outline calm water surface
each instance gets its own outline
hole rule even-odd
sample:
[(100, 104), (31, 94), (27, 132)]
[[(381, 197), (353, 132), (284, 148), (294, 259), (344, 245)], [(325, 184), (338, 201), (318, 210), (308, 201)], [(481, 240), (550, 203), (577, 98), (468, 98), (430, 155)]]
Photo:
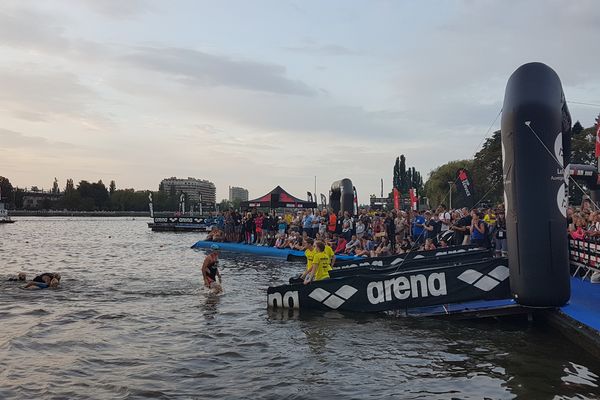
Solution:
[[(591, 399), (600, 398), (600, 362), (547, 327), (518, 322), (466, 322), (397, 318), (379, 315), (327, 313), (273, 313), (266, 310), (266, 288), (300, 271), (303, 266), (273, 260), (223, 256), (220, 262), (226, 293), (215, 298), (201, 287), (200, 266), (205, 253), (190, 248), (200, 234), (151, 233), (144, 219), (19, 218), (16, 224), (0, 226), (0, 355), (0, 399), (71, 399), (204, 398), (301, 399), (324, 398), (365, 399), (397, 398), (402, 399)], [(31, 275), (48, 270), (62, 273), (62, 286), (59, 290), (25, 291), (3, 279), (22, 270)]]

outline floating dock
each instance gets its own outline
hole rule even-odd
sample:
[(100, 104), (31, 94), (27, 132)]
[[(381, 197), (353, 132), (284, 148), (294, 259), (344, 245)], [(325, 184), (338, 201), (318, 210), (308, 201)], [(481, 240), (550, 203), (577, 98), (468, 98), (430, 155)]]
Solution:
[[(306, 261), (306, 259), (303, 251), (288, 249), (279, 249), (274, 247), (251, 245), (242, 243), (214, 242), (201, 240), (195, 243), (191, 248), (202, 249), (208, 249), (215, 245), (219, 246), (220, 251), (242, 254), (250, 254), (264, 257), (277, 258), (292, 261)], [(360, 257), (344, 255), (336, 255), (336, 260), (360, 260)]]

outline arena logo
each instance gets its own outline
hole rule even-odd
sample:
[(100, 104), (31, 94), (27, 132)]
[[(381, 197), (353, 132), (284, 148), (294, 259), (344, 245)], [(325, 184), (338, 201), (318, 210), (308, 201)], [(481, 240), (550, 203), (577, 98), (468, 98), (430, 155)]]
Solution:
[(419, 297), (423, 298), (431, 296), (435, 297), (440, 296), (447, 295), (446, 278), (445, 273), (433, 273), (428, 276), (422, 274), (412, 275), (408, 277), (402, 276), (392, 279), (382, 281), (370, 282), (367, 287), (367, 298), (371, 304), (375, 304), (392, 301), (395, 299), (400, 300), (404, 300), (410, 297), (415, 298)]
[(312, 291), (309, 295), (311, 298), (323, 304), (332, 309), (337, 309), (343, 304), (359, 290), (353, 287), (348, 285), (344, 285), (335, 292), (336, 293), (331, 293), (321, 288), (318, 288)]
[(481, 272), (471, 269), (466, 270), (457, 277), (459, 279), (478, 288), (479, 289), (485, 291), (489, 291), (493, 289), (509, 277), (509, 270), (506, 266), (500, 265), (495, 268), (487, 274), (482, 274)]
[(300, 305), (298, 291), (290, 291), (283, 294), (276, 292), (268, 295), (268, 306), (275, 308), (281, 307), (282, 308), (293, 308), (298, 309)]

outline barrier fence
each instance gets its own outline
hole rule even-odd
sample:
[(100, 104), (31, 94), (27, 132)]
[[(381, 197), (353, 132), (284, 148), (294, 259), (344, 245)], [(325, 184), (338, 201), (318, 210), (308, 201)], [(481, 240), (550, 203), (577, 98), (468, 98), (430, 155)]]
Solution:
[(600, 273), (600, 237), (587, 237), (583, 240), (569, 239), (569, 257), (571, 265), (576, 268), (575, 269), (572, 276), (578, 276), (583, 272), (582, 280), (595, 273)]

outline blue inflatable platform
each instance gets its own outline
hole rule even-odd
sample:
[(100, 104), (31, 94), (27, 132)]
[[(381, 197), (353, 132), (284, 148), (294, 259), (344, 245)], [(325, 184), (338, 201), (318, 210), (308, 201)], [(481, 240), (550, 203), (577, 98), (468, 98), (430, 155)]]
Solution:
[[(220, 251), (244, 254), (252, 254), (264, 257), (270, 257), (288, 260), (301, 259), (305, 260), (303, 251), (287, 249), (278, 249), (273, 247), (250, 245), (240, 243), (211, 242), (202, 240), (195, 243), (191, 248), (200, 249), (208, 249), (215, 245), (219, 246)], [(336, 255), (336, 259), (341, 260), (353, 260), (360, 259), (361, 257), (342, 255)]]

